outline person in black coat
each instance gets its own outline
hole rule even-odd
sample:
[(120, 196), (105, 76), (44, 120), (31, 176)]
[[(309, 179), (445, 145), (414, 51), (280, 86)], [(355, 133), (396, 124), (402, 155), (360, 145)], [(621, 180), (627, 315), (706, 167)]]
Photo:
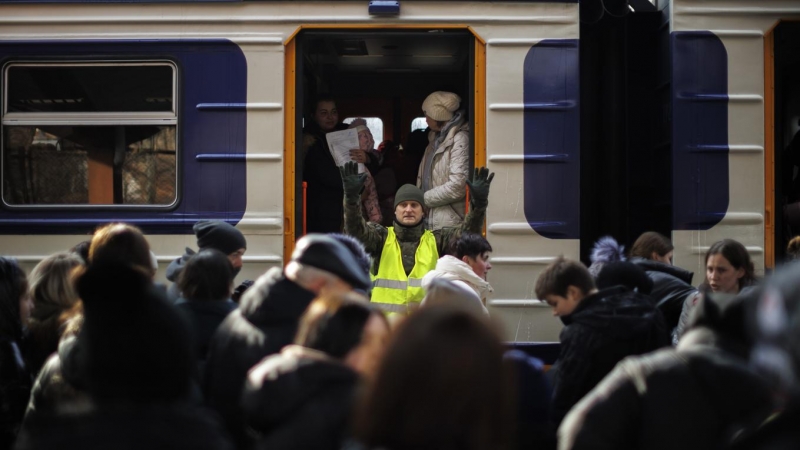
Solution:
[(389, 335), (389, 325), (385, 317), (379, 310), (372, 308), (365, 298), (355, 294), (344, 296), (326, 296), (314, 301), (303, 316), (295, 345), (284, 347), (280, 354), (267, 357), (251, 369), (242, 398), (247, 426), (259, 436), (257, 447), (263, 449), (299, 449), (338, 450), (349, 436), (351, 410), (361, 374), (369, 376), (376, 365)]
[(329, 149), (326, 138), (327, 133), (347, 129), (347, 125), (339, 123), (339, 118), (335, 100), (327, 95), (320, 95), (312, 102), (313, 114), (306, 122), (306, 126), (303, 131), (303, 179), (307, 184), (306, 199), (307, 233), (336, 233), (342, 231), (343, 204), (344, 194), (339, 170)]
[(630, 357), (621, 362), (603, 381), (572, 409), (562, 423), (559, 432), (559, 449), (645, 449), (652, 450), (683, 449), (694, 450), (724, 448), (751, 423), (762, 421), (773, 413), (772, 393), (766, 382), (748, 365), (747, 356), (751, 348), (745, 318), (750, 315), (751, 305), (760, 295), (751, 291), (738, 297), (704, 297), (696, 308), (689, 329), (676, 348), (665, 348), (647, 355)]
[(537, 296), (552, 306), (555, 315), (560, 317), (565, 326), (560, 335), (561, 348), (558, 360), (554, 368), (553, 420), (558, 424), (569, 410), (613, 369), (618, 362), (627, 356), (646, 353), (667, 345), (668, 340), (662, 317), (651, 298), (626, 286), (619, 285), (598, 291), (588, 270), (579, 262), (559, 258), (544, 270), (537, 280), (535, 289)]
[(183, 295), (176, 303), (176, 307), (188, 322), (191, 329), (200, 373), (202, 373), (205, 363), (211, 338), (221, 323), (238, 305), (230, 300), (233, 281), (233, 268), (227, 256), (220, 251), (213, 249), (205, 249), (192, 256), (185, 265), (177, 281), (178, 286)]
[(21, 450), (58, 448), (81, 449), (115, 448), (120, 449), (161, 448), (188, 449), (227, 449), (233, 448), (220, 423), (209, 412), (191, 403), (193, 376), (196, 370), (187, 325), (166, 298), (166, 294), (152, 283), (149, 271), (120, 261), (111, 261), (100, 264), (91, 264), (77, 279), (77, 288), (84, 305), (84, 322), (72, 352), (79, 352), (75, 362), (85, 383), (84, 387), (91, 400), (91, 405), (63, 405), (53, 414), (38, 415), (26, 423), (17, 448)]
[(239, 309), (231, 313), (222, 323), (210, 342), (203, 387), (207, 403), (217, 411), (225, 421), (229, 431), (240, 446), (246, 446), (248, 442), (243, 425), (243, 413), (240, 406), (241, 393), (249, 369), (266, 356), (276, 353), (292, 342), (297, 332), (299, 319), (313, 299), (321, 293), (332, 294), (349, 292), (355, 288), (366, 290), (370, 285), (369, 276), (360, 267), (351, 252), (342, 244), (327, 236), (312, 234), (299, 240), (290, 262), (284, 270), (274, 268), (262, 275), (243, 297)]
[(642, 268), (653, 281), (654, 287), (650, 295), (657, 303), (658, 308), (663, 314), (667, 328), (671, 331), (677, 327), (684, 303), (687, 299), (698, 294), (697, 289), (691, 285), (693, 273), (682, 268), (672, 265), (673, 246), (667, 237), (655, 232), (644, 232), (635, 242), (631, 249), (630, 256), (632, 262)]
[(0, 448), (10, 448), (17, 436), (24, 414), (32, 384), (31, 375), (22, 357), (25, 343), (24, 323), (30, 318), (32, 302), (28, 292), (28, 282), (24, 272), (17, 264), (15, 260), (0, 257)]

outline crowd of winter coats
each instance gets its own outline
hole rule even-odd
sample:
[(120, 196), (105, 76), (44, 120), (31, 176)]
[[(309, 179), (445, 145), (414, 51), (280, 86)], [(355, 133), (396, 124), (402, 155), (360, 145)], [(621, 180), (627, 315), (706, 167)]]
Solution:
[(693, 286), (692, 274), (671, 264), (672, 247), (668, 239), (654, 232), (641, 235), (628, 254), (610, 237), (596, 243), (590, 267), (560, 257), (539, 275), (534, 290), (564, 324), (558, 361), (552, 368), (502, 342), (503, 329), (483, 311), (469, 306), (461, 289), (442, 279), (431, 285), (422, 307), (400, 321), (391, 321), (368, 301), (370, 260), (359, 242), (346, 236), (311, 234), (299, 240), (287, 266), (270, 270), (254, 282), (233, 286), (246, 242), (239, 232), (225, 222), (202, 222), (195, 226), (200, 251), (190, 251), (170, 266), (170, 287), (153, 281), (156, 265), (146, 237), (134, 226), (119, 223), (101, 226), (88, 241), (45, 259), (27, 275), (12, 258), (0, 258), (0, 448), (347, 449), (674, 449), (788, 449), (800, 446), (797, 424), (800, 407), (800, 264), (787, 263), (765, 279), (757, 279), (747, 250), (737, 241), (724, 240), (710, 246), (705, 258), (706, 274), (698, 288)]

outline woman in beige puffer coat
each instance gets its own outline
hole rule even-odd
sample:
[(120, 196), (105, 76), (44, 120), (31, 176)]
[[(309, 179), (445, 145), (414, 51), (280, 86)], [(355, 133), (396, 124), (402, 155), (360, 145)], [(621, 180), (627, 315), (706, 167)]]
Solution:
[(417, 184), (424, 193), (424, 198), (427, 215), (427, 228), (433, 230), (445, 227), (456, 227), (461, 225), (465, 216), (466, 183), (469, 171), (469, 127), (463, 111), (459, 111), (460, 99), (456, 94), (440, 91), (436, 91), (429, 95), (423, 103), (422, 108), (431, 131), (429, 135), (429, 143), (422, 160), (418, 174)]

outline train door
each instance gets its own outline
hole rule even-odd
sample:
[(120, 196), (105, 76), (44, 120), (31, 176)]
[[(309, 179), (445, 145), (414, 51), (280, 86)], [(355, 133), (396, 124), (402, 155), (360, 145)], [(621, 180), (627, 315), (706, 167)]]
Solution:
[[(774, 188), (774, 199), (767, 199), (767, 205), (774, 207), (774, 233), (766, 232), (767, 240), (774, 239), (774, 257), (776, 262), (784, 259), (787, 245), (794, 236), (800, 235), (800, 22), (780, 22), (765, 40), (765, 90), (774, 93), (772, 105), (767, 102), (766, 120), (767, 124), (766, 138), (768, 150), (774, 151), (774, 165), (767, 164), (766, 186), (767, 196)], [(770, 139), (775, 143), (770, 146)], [(767, 249), (771, 245), (767, 241)]]
[[(295, 37), (295, 127), (292, 131), (296, 143), (294, 164), (295, 178), (292, 190), (296, 199), (293, 211), (296, 226), (294, 239), (313, 229), (301, 226), (308, 218), (307, 188), (303, 184), (304, 156), (309, 134), (304, 132), (311, 124), (315, 99), (323, 93), (335, 99), (339, 123), (349, 123), (358, 118), (366, 118), (377, 149), (384, 142), (384, 165), (393, 169), (394, 186), (378, 186), (381, 193), (393, 193), (402, 183), (415, 183), (417, 169), (427, 143), (427, 135), (419, 120), (422, 116), (421, 105), (426, 96), (434, 91), (452, 91), (461, 97), (461, 108), (474, 125), (474, 36), (467, 29), (413, 29), (364, 30), (316, 29), (302, 31)], [(383, 208), (384, 215), (391, 215), (391, 208)], [(384, 217), (383, 224), (391, 224), (391, 217)], [(474, 150), (474, 138), (471, 145)]]

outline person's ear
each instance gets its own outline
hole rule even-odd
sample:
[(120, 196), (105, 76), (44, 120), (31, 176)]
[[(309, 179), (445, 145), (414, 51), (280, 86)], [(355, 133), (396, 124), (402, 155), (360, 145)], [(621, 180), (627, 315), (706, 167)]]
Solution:
[(470, 264), (470, 257), (467, 255), (465, 255), (460, 259), (464, 262), (468, 264)]
[(577, 302), (583, 299), (585, 295), (583, 291), (579, 287), (572, 285), (567, 286), (566, 298), (571, 302)]

